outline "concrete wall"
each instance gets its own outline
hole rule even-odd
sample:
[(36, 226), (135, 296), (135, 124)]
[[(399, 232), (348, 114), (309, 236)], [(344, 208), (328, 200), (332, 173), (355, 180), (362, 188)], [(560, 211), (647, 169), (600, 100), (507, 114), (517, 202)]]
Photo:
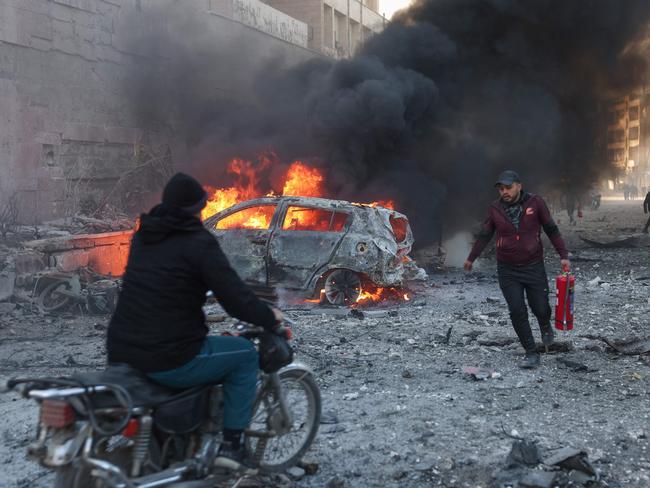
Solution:
[[(65, 272), (73, 272), (81, 268), (87, 268), (98, 274), (116, 277), (122, 276), (126, 268), (133, 231), (119, 231), (110, 233), (80, 235), (32, 241), (25, 243), (25, 247), (39, 253), (44, 257), (40, 262), (46, 266)], [(26, 259), (29, 254), (23, 254), (16, 264), (16, 270), (18, 274), (26, 272), (21, 268), (30, 268), (22, 264), (32, 260)]]
[(309, 33), (307, 24), (291, 17), (257, 0), (232, 0), (232, 18), (247, 25), (296, 45), (307, 48)]
[[(285, 34), (298, 43), (304, 43), (305, 26), (296, 21), (290, 30), (279, 29), (271, 36), (246, 25), (247, 19), (232, 20), (235, 3), (245, 0), (183, 0), (182, 4), (174, 0), (0, 0), (0, 206), (15, 191), (19, 200), (21, 221), (27, 224), (63, 216), (70, 211), (70, 195), (81, 181), (87, 189), (95, 186), (101, 191), (108, 191), (134, 163), (136, 144), (142, 136), (128, 105), (124, 82), (131, 68), (146, 61), (130, 52), (124, 41), (125, 27), (131, 19), (166, 2), (195, 13), (211, 25), (210, 33), (215, 36), (215, 49), (223, 42), (245, 36), (258, 43), (266, 53), (281, 51), (290, 60), (297, 62), (315, 56), (313, 52), (279, 38)], [(279, 20), (287, 17), (271, 17), (270, 30), (282, 24)], [(230, 87), (214, 87), (227, 92)]]
[(376, 6), (374, 2), (366, 4), (358, 0), (263, 0), (264, 2), (285, 13), (308, 24), (310, 28), (309, 47), (332, 57), (340, 58), (349, 57), (354, 54), (360, 45), (372, 35), (380, 32), (385, 28), (386, 20), (375, 10), (368, 6)]

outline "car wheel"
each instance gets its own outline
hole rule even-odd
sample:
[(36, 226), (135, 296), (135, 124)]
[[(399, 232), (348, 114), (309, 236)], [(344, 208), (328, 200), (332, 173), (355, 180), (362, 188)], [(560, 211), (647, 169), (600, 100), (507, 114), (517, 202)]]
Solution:
[(359, 297), (361, 292), (361, 279), (357, 273), (349, 270), (340, 269), (334, 271), (327, 276), (324, 287), (326, 297), (329, 303), (335, 305), (350, 305), (355, 303)]

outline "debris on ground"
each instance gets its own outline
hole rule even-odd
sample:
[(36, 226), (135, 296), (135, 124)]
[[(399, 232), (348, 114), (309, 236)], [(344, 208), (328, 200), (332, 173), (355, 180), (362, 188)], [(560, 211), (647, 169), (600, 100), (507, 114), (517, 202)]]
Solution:
[(558, 357), (557, 360), (558, 363), (562, 364), (572, 371), (575, 372), (597, 372), (599, 369), (592, 368), (585, 364), (576, 361), (561, 357)]
[(600, 248), (614, 249), (619, 248), (631, 248), (650, 247), (650, 238), (646, 235), (641, 234), (639, 235), (631, 236), (617, 239), (612, 241), (604, 242), (586, 238), (581, 236), (579, 239), (593, 247)]
[[(598, 211), (588, 211), (576, 227), (559, 224), (572, 252), (594, 259), (572, 263), (576, 278), (575, 329), (570, 333), (559, 332), (537, 371), (521, 371), (516, 364), (524, 353), (510, 322), (507, 306), (499, 289), (494, 258), (479, 259), (472, 274), (439, 264), (432, 266), (428, 284), (410, 301), (385, 307), (359, 309), (364, 319), (355, 318), (348, 307), (330, 308), (315, 304), (286, 305), (280, 297), (279, 305), (293, 322), (295, 358), (312, 369), (321, 390), (323, 406), (319, 433), (307, 456), (319, 465), (317, 472), (298, 481), (283, 473), (267, 478), (255, 478), (256, 486), (418, 488), (422, 487), (491, 488), (533, 486), (611, 488), (646, 488), (650, 486), (650, 443), (647, 425), (650, 357), (647, 353), (650, 281), (636, 279), (650, 276), (650, 257), (647, 248), (588, 248), (576, 235), (588, 232), (604, 243), (617, 238), (621, 226), (632, 227), (640, 212), (630, 203), (605, 202)], [(12, 297), (0, 304), (0, 380), (13, 375), (60, 376), (76, 371), (102, 368), (105, 363), (105, 336), (110, 315), (90, 315), (74, 307), (61, 314), (42, 315), (32, 300), (33, 285), (44, 265), (40, 258), (17, 247), (0, 247), (0, 273), (16, 272), (16, 284)], [(0, 486), (42, 488), (53, 486), (53, 477), (23, 455), (38, 415), (38, 406), (23, 399), (0, 395), (0, 413), (13, 420), (0, 428)], [(545, 463), (565, 445), (586, 452), (601, 481), (586, 481), (594, 476), (575, 469)], [(524, 437), (536, 445), (541, 462), (506, 470), (505, 463), (514, 442)], [(205, 314), (220, 319), (207, 324), (213, 334), (235, 324), (215, 302), (205, 306)], [(501, 377), (477, 381), (462, 372), (463, 365), (497, 370)], [(552, 248), (547, 248), (545, 264), (549, 277), (559, 273), (560, 263)], [(530, 320), (536, 342), (540, 339), (539, 327), (531, 313)], [(586, 286), (597, 277), (611, 286)], [(570, 371), (583, 365), (598, 372)], [(508, 424), (507, 435), (500, 427), (501, 421)]]
[(462, 366), (462, 372), (467, 375), (468, 375), (475, 380), (484, 380), (492, 378), (500, 378), (501, 374), (492, 369), (473, 366)]
[(638, 338), (634, 337), (620, 340), (612, 340), (603, 337), (602, 340), (604, 342), (617, 353), (625, 355), (641, 355), (650, 353), (650, 338)]

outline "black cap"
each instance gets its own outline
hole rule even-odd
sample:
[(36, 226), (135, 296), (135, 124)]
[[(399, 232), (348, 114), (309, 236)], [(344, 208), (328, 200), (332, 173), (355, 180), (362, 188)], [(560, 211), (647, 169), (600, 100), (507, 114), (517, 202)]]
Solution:
[(521, 180), (517, 172), (510, 170), (504, 170), (499, 176), (495, 183), (495, 187), (500, 184), (506, 185), (510, 185), (516, 182), (520, 184)]
[(180, 208), (191, 214), (196, 214), (205, 207), (207, 200), (207, 193), (196, 179), (186, 174), (179, 172), (172, 177), (166, 185), (163, 191), (162, 198), (162, 203), (166, 205)]

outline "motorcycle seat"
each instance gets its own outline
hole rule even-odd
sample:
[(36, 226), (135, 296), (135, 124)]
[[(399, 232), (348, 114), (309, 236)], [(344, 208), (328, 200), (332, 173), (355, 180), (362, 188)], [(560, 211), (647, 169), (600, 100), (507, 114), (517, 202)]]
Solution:
[[(77, 373), (71, 377), (84, 386), (107, 385), (118, 385), (124, 388), (130, 396), (134, 407), (156, 407), (177, 399), (193, 395), (203, 390), (206, 386), (200, 386), (187, 389), (173, 389), (156, 383), (150, 379), (142, 372), (126, 364), (111, 364), (104, 371)], [(108, 391), (88, 396), (94, 408), (110, 408), (123, 406), (113, 392)]]

